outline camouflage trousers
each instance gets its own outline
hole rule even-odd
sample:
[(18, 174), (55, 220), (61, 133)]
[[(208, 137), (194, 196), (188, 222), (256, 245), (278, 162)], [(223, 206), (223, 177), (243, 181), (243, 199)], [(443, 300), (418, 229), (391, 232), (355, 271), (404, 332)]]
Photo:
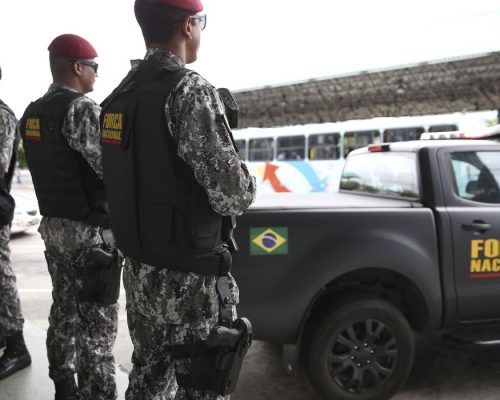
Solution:
[(49, 272), (51, 276), (53, 288), (52, 292), (53, 302), (50, 312), (46, 344), (49, 363), (49, 377), (55, 381), (72, 377), (77, 373), (80, 400), (116, 400), (115, 364), (112, 349), (116, 338), (118, 318), (118, 304), (106, 306), (97, 303), (85, 302), (79, 302), (77, 298), (77, 291), (82, 285), (80, 270), (85, 266), (85, 251), (51, 246), (46, 243), (46, 256)]
[(16, 277), (11, 266), (9, 242), (10, 238), (10, 225), (0, 226), (0, 338), (11, 336), (16, 333), (23, 330), (24, 319), (21, 312), (20, 301), (16, 285)]
[[(129, 377), (129, 384), (126, 394), (126, 400), (157, 400), (178, 399), (213, 400), (229, 399), (229, 396), (223, 397), (211, 391), (200, 391), (178, 387), (174, 372), (187, 373), (189, 369), (188, 360), (173, 360), (169, 348), (174, 345), (184, 344), (206, 339), (213, 327), (218, 324), (219, 314), (219, 302), (216, 290), (216, 277), (212, 275), (203, 275), (158, 268), (126, 259), (123, 278), (127, 301), (127, 315), (130, 334), (134, 347), (132, 359), (133, 367)], [(234, 279), (230, 276), (230, 285), (233, 309), (233, 319), (236, 318), (236, 305), (239, 299), (239, 293)]]

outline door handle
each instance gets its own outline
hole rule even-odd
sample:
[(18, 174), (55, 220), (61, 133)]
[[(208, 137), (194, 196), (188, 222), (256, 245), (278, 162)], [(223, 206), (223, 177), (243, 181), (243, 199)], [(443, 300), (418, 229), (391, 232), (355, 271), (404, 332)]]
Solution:
[(477, 222), (474, 222), (470, 224), (462, 224), (462, 229), (466, 231), (477, 231), (483, 233), (491, 229), (492, 228), (491, 224), (486, 223), (482, 222), (481, 223)]

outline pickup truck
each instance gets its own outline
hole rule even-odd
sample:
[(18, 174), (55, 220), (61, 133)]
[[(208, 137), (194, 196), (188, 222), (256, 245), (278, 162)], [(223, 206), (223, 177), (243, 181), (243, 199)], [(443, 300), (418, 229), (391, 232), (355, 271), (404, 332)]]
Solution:
[(480, 344), (499, 343), (493, 329), (500, 326), (500, 143), (475, 140), (416, 141), (373, 145), (350, 153), (345, 164), (338, 193), (282, 194), (259, 199), (246, 214), (239, 218), (235, 236), (241, 250), (234, 257), (233, 271), (241, 290), (239, 314), (252, 320), (256, 339), (283, 344), (285, 365), (292, 372), (303, 366), (315, 388), (323, 398), (341, 400), (378, 400), (391, 398), (405, 381), (412, 367), (415, 350), (415, 337), (429, 334), (446, 333), (460, 340)]

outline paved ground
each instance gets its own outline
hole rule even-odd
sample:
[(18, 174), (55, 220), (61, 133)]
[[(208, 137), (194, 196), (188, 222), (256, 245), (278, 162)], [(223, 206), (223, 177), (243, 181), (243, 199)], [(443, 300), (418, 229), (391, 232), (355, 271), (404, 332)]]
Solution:
[[(455, 346), (436, 338), (419, 343), (417, 354), (417, 361), (407, 384), (394, 398), (395, 400), (500, 400), (500, 348), (474, 349)], [(12, 237), (11, 243), (13, 264), (17, 275), (23, 310), (27, 322), (26, 326), (27, 342), (34, 359), (32, 367), (0, 382), (0, 400), (48, 400), (53, 398), (52, 384), (47, 376), (47, 366), (44, 342), (48, 324), (47, 319), (51, 303), (51, 289), (50, 280), (43, 257), (43, 243), (36, 231)], [(280, 347), (264, 342), (255, 342), (247, 357), (236, 393), (232, 396), (232, 400), (320, 400), (305, 377), (301, 374), (298, 378), (292, 378), (285, 371), (282, 365)], [(118, 336), (114, 352), (119, 371), (119, 388), (121, 400), (127, 383), (126, 376), (131, 366), (130, 359), (132, 348), (127, 329), (123, 300), (125, 296), (121, 296)], [(33, 196), (32, 188), (28, 184), (14, 185), (14, 190)]]

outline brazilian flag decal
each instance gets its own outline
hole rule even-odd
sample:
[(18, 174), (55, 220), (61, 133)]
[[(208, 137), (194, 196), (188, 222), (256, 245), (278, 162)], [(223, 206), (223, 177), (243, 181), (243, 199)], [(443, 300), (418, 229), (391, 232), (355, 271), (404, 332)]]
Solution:
[(269, 228), (250, 228), (250, 255), (277, 255), (288, 254), (288, 227), (277, 227)]

